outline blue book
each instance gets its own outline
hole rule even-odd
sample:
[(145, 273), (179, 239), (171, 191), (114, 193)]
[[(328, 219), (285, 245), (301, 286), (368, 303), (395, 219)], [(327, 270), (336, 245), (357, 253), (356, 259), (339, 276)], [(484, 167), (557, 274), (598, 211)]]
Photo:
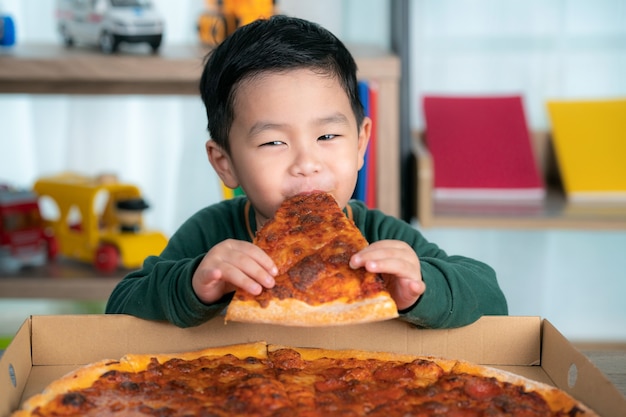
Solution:
[[(365, 202), (367, 197), (368, 165), (369, 150), (366, 150), (363, 167), (358, 171), (357, 183), (352, 198)], [(370, 117), (369, 84), (365, 81), (359, 81), (358, 86), (359, 96), (364, 109), (365, 116)]]

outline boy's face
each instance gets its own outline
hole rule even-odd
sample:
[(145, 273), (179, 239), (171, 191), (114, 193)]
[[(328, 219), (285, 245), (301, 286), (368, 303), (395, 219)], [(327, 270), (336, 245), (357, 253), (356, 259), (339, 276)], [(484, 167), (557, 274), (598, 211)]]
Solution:
[(323, 191), (331, 193), (343, 209), (352, 195), (356, 183), (358, 170), (362, 167), (372, 122), (366, 118), (359, 132), (356, 120), (347, 95), (335, 78), (313, 72), (307, 68), (278, 73), (266, 73), (244, 80), (237, 89), (234, 104), (234, 118), (229, 137), (231, 153), (227, 155), (214, 143), (210, 141), (206, 145), (210, 161), (226, 185), (233, 188), (240, 184), (256, 210), (258, 227), (272, 216), (285, 198), (302, 192)]

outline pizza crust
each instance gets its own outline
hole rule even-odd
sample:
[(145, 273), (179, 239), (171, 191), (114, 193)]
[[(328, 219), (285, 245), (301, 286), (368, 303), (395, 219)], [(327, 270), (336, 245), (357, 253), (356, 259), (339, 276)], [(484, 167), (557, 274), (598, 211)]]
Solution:
[(479, 365), (458, 360), (453, 369), (454, 372), (480, 376), (485, 377), (493, 377), (501, 381), (524, 386), (527, 391), (534, 391), (540, 394), (548, 403), (552, 411), (555, 412), (562, 410), (569, 410), (576, 407), (585, 412), (587, 417), (599, 417), (597, 414), (583, 403), (578, 401), (569, 395), (565, 391), (560, 390), (553, 386), (518, 375), (511, 372), (487, 366)]
[(226, 313), (225, 320), (244, 322), (274, 324), (289, 326), (298, 326), (315, 327), (364, 323), (389, 319), (398, 317), (396, 303), (385, 293), (349, 303), (344, 298), (318, 305), (311, 305), (296, 299), (273, 299), (266, 307), (260, 308), (258, 302), (253, 300), (243, 300), (233, 299)]
[(270, 344), (268, 347), (268, 352), (274, 352), (281, 349), (291, 349), (297, 351), (304, 360), (315, 360), (323, 358), (340, 359), (357, 359), (362, 360), (373, 359), (383, 361), (394, 361), (408, 363), (418, 360), (425, 360), (433, 362), (440, 366), (446, 372), (450, 372), (459, 361), (437, 357), (391, 352), (369, 351), (350, 349), (342, 349), (336, 350), (320, 348), (304, 348)]
[(267, 342), (259, 342), (213, 347), (203, 349), (190, 352), (161, 354), (129, 354), (124, 356), (120, 361), (130, 368), (135, 372), (140, 372), (146, 369), (154, 357), (161, 364), (172, 359), (180, 359), (190, 361), (202, 357), (209, 357), (222, 356), (230, 354), (240, 359), (244, 359), (248, 357), (263, 359), (267, 357)]
[(22, 404), (22, 409), (12, 414), (12, 417), (24, 417), (31, 416), (33, 411), (38, 407), (47, 404), (60, 394), (64, 394), (74, 390), (86, 388), (92, 385), (98, 378), (105, 373), (113, 370), (128, 371), (132, 371), (132, 367), (122, 363), (118, 360), (102, 360), (91, 364), (83, 366), (50, 383), (41, 393), (30, 398)]

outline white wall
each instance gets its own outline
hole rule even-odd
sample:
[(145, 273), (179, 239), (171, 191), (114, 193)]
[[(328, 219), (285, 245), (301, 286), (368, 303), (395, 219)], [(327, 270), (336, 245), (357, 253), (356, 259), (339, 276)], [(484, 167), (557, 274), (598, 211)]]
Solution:
[(450, 254), (458, 254), (482, 260), (492, 266), (496, 270), (500, 284), (507, 298), (510, 315), (522, 315), (539, 316), (549, 319), (562, 333), (572, 340), (626, 341), (626, 255), (626, 231), (525, 230), (432, 228), (423, 230), (425, 237), (438, 244)]

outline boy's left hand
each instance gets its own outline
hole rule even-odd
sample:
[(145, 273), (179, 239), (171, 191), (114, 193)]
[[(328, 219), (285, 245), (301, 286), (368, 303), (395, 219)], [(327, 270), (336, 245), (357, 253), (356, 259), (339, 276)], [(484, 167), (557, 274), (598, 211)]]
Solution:
[(350, 263), (351, 268), (365, 267), (368, 272), (381, 274), (385, 280), (388, 291), (396, 303), (398, 310), (403, 310), (412, 306), (424, 292), (426, 288), (422, 278), (419, 260), (413, 249), (406, 242), (395, 240), (382, 240), (373, 243), (352, 256)]

